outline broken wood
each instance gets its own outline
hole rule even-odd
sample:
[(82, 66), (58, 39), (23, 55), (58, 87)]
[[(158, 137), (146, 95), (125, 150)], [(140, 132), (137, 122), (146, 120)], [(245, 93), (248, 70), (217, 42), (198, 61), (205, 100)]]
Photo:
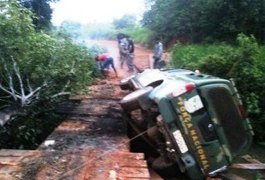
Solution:
[(254, 170), (265, 170), (265, 163), (263, 163), (253, 158), (249, 155), (245, 155), (241, 157), (248, 162), (250, 163), (236, 163), (231, 166), (231, 168), (243, 169)]
[(262, 162), (258, 161), (258, 160), (253, 158), (249, 155), (245, 155), (241, 157), (248, 162), (253, 163), (262, 164)]
[(247, 163), (245, 164), (241, 163), (238, 163), (234, 164), (230, 167), (233, 168), (241, 169), (256, 170), (265, 170), (265, 164), (255, 163)]

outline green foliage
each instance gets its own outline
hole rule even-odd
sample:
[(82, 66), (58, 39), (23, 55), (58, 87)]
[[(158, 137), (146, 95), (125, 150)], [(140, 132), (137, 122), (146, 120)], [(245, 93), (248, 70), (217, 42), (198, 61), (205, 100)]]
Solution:
[(212, 59), (219, 58), (214, 55), (218, 52), (225, 52), (228, 46), (227, 45), (217, 44), (209, 46), (207, 45), (198, 45), (194, 44), (190, 45), (183, 45), (179, 43), (178, 43), (174, 45), (172, 49), (171, 54), (174, 60), (174, 61), (171, 62), (173, 66), (178, 67), (182, 67), (192, 69), (196, 69), (197, 63), (202, 59), (208, 56), (214, 56), (210, 58)]
[(136, 24), (136, 17), (133, 15), (126, 14), (124, 15), (119, 19), (115, 19), (113, 22), (113, 24), (116, 29), (129, 28), (134, 27)]
[(90, 44), (92, 45), (88, 45), (89, 51), (92, 57), (95, 57), (99, 54), (108, 52), (106, 51), (108, 50), (104, 47), (100, 46), (96, 44)]
[(22, 5), (30, 10), (33, 14), (32, 18), (33, 22), (33, 23), (37, 29), (49, 29), (51, 25), (52, 11), (52, 10), (49, 3), (58, 0), (19, 0), (19, 1)]
[(21, 116), (17, 117), (15, 121), (10, 121), (4, 126), (0, 128), (0, 148), (7, 149), (36, 149), (39, 145), (41, 143), (45, 140), (54, 129), (56, 127), (61, 123), (62, 119), (62, 118), (51, 111), (47, 111), (39, 115), (42, 115), (40, 116), (35, 117), (37, 116), (32, 117), (30, 116), (24, 117), (26, 116)]
[(78, 38), (81, 34), (81, 24), (77, 22), (71, 21), (67, 20), (69, 21), (63, 21), (61, 24), (60, 28), (62, 28), (62, 29), (70, 34), (72, 38)]
[(264, 55), (264, 47), (259, 47), (254, 37), (252, 36), (246, 36), (243, 34), (239, 34), (237, 38), (237, 45), (233, 46), (224, 44), (214, 45), (209, 46), (205, 45), (195, 45), (183, 46), (177, 45), (173, 48), (172, 53), (173, 65), (177, 67), (181, 67), (194, 70), (198, 69), (202, 72), (224, 78), (228, 79), (233, 78), (242, 97), (249, 118), (250, 118), (255, 130), (257, 140), (265, 140), (265, 134), (262, 129), (265, 124), (265, 103), (264, 94), (265, 96), (264, 88), (265, 80), (264, 78), (265, 74), (264, 70), (265, 62)]
[[(41, 86), (46, 83), (47, 85), (41, 94), (51, 95), (64, 89), (65, 91), (74, 92), (83, 88), (91, 79), (92, 69), (94, 65), (94, 62), (91, 57), (87, 48), (76, 45), (69, 39), (61, 39), (60, 41), (56, 40), (56, 37), (40, 32), (36, 32), (33, 27), (30, 20), (30, 13), (16, 4), (12, 4), (7, 10), (6, 13), (0, 16), (1, 22), (0, 35), (1, 45), (0, 43), (1, 52), (0, 57), (3, 62), (0, 67), (2, 71), (1, 75), (7, 79), (9, 75), (12, 75), (13, 60), (17, 63), (21, 77), (27, 79), (33, 89)], [(3, 84), (7, 85), (7, 81), (2, 81)], [(8, 69), (4, 68), (4, 64)]]
[[(53, 110), (58, 103), (65, 99), (71, 94), (75, 94), (82, 93), (90, 83), (99, 73), (92, 54), (100, 49), (90, 50), (84, 46), (78, 45), (71, 40), (68, 35), (62, 31), (52, 34), (47, 34), (40, 31), (36, 32), (31, 18), (33, 14), (28, 10), (15, 2), (7, 3), (5, 4), (0, 4), (1, 8), (0, 17), (0, 95), (0, 112), (7, 107), (15, 109), (16, 113), (6, 125), (0, 128), (0, 148), (33, 148), (45, 138), (53, 129), (59, 121), (58, 117), (53, 118)], [(43, 128), (48, 130), (43, 133)]]
[(165, 1), (161, 0), (149, 0), (150, 10), (146, 11), (142, 22), (144, 26), (148, 27), (150, 30), (154, 31), (154, 36), (163, 38), (165, 44), (171, 44), (172, 41), (178, 40), (182, 42), (208, 42), (225, 41), (232, 42), (240, 32), (248, 35), (253, 34), (259, 42), (264, 42), (265, 37), (264, 33), (265, 27), (265, 15), (264, 11), (265, 5), (265, 0), (240, 0), (236, 1), (218, 0), (188, 0), (190, 1), (180, 0), (176, 1), (172, 0)]

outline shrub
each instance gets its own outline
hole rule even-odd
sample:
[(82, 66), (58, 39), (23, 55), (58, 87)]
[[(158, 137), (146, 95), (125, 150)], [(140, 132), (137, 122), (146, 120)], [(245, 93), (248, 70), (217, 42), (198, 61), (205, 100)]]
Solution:
[[(14, 111), (12, 118), (13, 121), (9, 121), (5, 127), (0, 127), (0, 132), (1, 136), (0, 146), (8, 142), (14, 142), (9, 144), (17, 148), (21, 148), (25, 147), (29, 148), (30, 144), (34, 146), (36, 141), (40, 142), (36, 136), (42, 133), (43, 129), (39, 129), (40, 125), (45, 128), (49, 124), (56, 124), (52, 116), (52, 112), (56, 104), (70, 95), (80, 93), (85, 90), (95, 76), (99, 74), (93, 55), (87, 47), (75, 44), (69, 37), (64, 34), (57, 36), (52, 35), (39, 31), (37, 33), (33, 26), (30, 12), (13, 1), (14, 2), (7, 2), (3, 7), (0, 3), (1, 8), (0, 15), (0, 63), (0, 112), (4, 109), (8, 109)], [(27, 143), (22, 147), (18, 143), (13, 141), (13, 137), (19, 138), (20, 143), (22, 141)], [(52, 119), (48, 121), (47, 117)], [(47, 122), (44, 121), (45, 117)]]
[[(91, 80), (95, 65), (94, 61), (88, 49), (84, 47), (76, 45), (69, 39), (63, 39), (57, 40), (56, 37), (40, 32), (36, 32), (31, 22), (31, 13), (15, 3), (10, 3), (0, 15), (1, 22), (0, 27), (0, 58), (1, 62), (0, 67), (2, 79), (0, 82), (1, 93), (3, 96), (7, 96), (6, 101), (15, 103), (17, 107), (22, 107), (27, 106), (36, 101), (40, 101), (42, 99), (51, 99), (64, 95), (78, 92), (85, 88)], [(6, 102), (2, 101), (1, 103), (3, 106)]]

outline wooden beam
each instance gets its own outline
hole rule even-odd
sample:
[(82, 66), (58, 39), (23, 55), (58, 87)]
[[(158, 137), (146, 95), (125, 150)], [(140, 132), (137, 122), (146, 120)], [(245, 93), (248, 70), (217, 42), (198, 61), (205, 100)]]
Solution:
[(256, 170), (265, 170), (265, 164), (255, 163), (247, 163), (245, 164), (241, 163), (238, 163), (234, 164), (230, 167), (233, 168), (241, 169)]

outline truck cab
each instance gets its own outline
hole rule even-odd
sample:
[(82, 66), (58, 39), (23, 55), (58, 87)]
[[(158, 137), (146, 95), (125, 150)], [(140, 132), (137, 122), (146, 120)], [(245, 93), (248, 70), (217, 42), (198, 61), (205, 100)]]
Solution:
[[(190, 179), (202, 179), (208, 176), (213, 176), (225, 170), (232, 164), (234, 160), (248, 149), (252, 140), (252, 131), (248, 120), (245, 116), (241, 100), (233, 81), (220, 78), (183, 69), (147, 69), (142, 72), (121, 80), (120, 85), (121, 89), (129, 91), (127, 95), (123, 98), (120, 103), (126, 115), (126, 121), (130, 130), (134, 131), (135, 136), (142, 133), (146, 141), (154, 147), (160, 155), (153, 163), (153, 167), (160, 168), (176, 165), (181, 172), (187, 174)], [(137, 118), (133, 115), (136, 111), (139, 113)]]

